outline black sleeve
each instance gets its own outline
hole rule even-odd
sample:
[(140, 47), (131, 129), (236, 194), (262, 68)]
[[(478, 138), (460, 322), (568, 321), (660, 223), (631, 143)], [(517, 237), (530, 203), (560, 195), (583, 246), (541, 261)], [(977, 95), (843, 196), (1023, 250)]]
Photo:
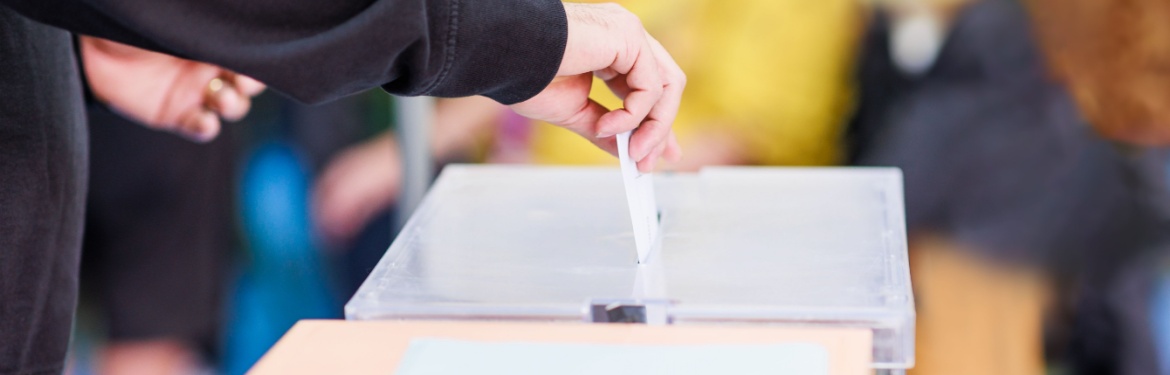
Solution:
[(306, 102), (320, 102), (381, 85), (392, 94), (450, 97), (484, 95), (508, 105), (532, 97), (548, 84), (558, 69), (567, 38), (567, 22), (563, 6), (558, 0), (0, 0), (29, 18), (79, 33), (101, 37), (200, 61), (216, 64), (263, 81), (274, 89)]

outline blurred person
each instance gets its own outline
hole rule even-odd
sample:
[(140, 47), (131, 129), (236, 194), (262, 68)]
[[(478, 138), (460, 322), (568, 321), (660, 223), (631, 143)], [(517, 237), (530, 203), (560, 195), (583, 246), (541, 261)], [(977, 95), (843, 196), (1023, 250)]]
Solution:
[[(1030, 11), (1039, 41), (1048, 58), (1047, 63), (1055, 79), (1067, 87), (1085, 117), (1100, 134), (1115, 140), (1135, 158), (1161, 153), (1154, 164), (1145, 168), (1158, 177), (1148, 179), (1166, 182), (1165, 146), (1170, 143), (1170, 87), (1165, 67), (1170, 58), (1170, 30), (1166, 21), (1170, 14), (1170, 4), (1154, 0), (1124, 0), (1105, 2), (1065, 2), (1041, 0), (1024, 1)], [(1152, 251), (1117, 259), (1092, 259), (1084, 264), (1089, 284), (1076, 301), (1096, 313), (1074, 315), (1072, 320), (1088, 338), (1070, 344), (1070, 350), (1084, 355), (1082, 362), (1101, 370), (1122, 373), (1170, 373), (1170, 339), (1165, 328), (1170, 320), (1170, 313), (1162, 297), (1168, 284), (1166, 265), (1170, 258), (1170, 240), (1161, 237), (1148, 246)], [(1152, 204), (1167, 212), (1166, 185), (1151, 187)], [(1157, 363), (1151, 365), (1149, 357), (1158, 357)], [(1100, 336), (1111, 340), (1093, 340)]]
[[(379, 85), (395, 94), (447, 96), (486, 95), (524, 114), (569, 128), (613, 152), (613, 135), (637, 128), (630, 145), (645, 170), (657, 157), (677, 158), (679, 150), (670, 131), (686, 78), (663, 48), (646, 33), (633, 15), (615, 6), (585, 6), (545, 0), (508, 0), (456, 3), (435, 0), (422, 4), (391, 0), (368, 2), (276, 2), (236, 4), (178, 0), (148, 3), (119, 0), (96, 3), (73, 1), (48, 3), (19, 0), (4, 0), (0, 14), (0, 92), (4, 99), (0, 117), (0, 173), (8, 178), (0, 182), (0, 248), (4, 248), (0, 276), (0, 373), (56, 373), (62, 370), (78, 288), (77, 273), (87, 170), (87, 142), (78, 71), (69, 34), (53, 26), (213, 63), (266, 82), (280, 91), (308, 101), (323, 101)], [(588, 100), (586, 85), (596, 71), (604, 75), (625, 98), (624, 108), (612, 111)], [(211, 120), (164, 124), (167, 128), (206, 136)], [(217, 94), (224, 86), (223, 76), (201, 82), (201, 86)], [(144, 97), (167, 96), (155, 90)], [(194, 131), (180, 124), (198, 125)]]
[[(357, 291), (396, 236), (397, 201), (403, 177), (398, 143), (394, 132), (383, 130), (369, 138), (334, 149), (316, 159), (316, 173), (310, 193), (309, 209), (313, 228), (332, 266), (337, 293), (343, 300)], [(483, 161), (491, 135), (504, 113), (511, 113), (500, 104), (482, 97), (437, 100), (431, 136), (432, 161), (440, 168), (446, 163)], [(388, 117), (377, 120), (381, 125), (392, 121)], [(382, 108), (380, 113), (389, 114), (389, 108)]]
[[(390, 210), (396, 202), (401, 187), (402, 169), (397, 141), (392, 132), (385, 132), (370, 139), (346, 148), (331, 158), (318, 177), (313, 195), (313, 213), (316, 227), (325, 238), (338, 246), (349, 242), (376, 216)], [(491, 100), (480, 97), (437, 100), (430, 148), (437, 163), (474, 160), (490, 135), (506, 108)]]
[[(102, 106), (91, 106), (91, 179), (82, 265), (83, 299), (99, 312), (101, 339), (90, 364), (101, 374), (150, 373), (203, 373), (219, 363), (228, 373), (241, 373), (275, 341), (254, 329), (243, 333), (237, 328), (221, 334), (224, 299), (230, 267), (227, 250), (235, 247), (231, 196), (236, 148), (229, 139), (199, 145), (127, 125), (132, 123)], [(183, 118), (166, 112), (167, 105), (190, 108), (195, 115), (207, 111), (204, 107), (235, 108), (227, 118), (236, 119), (252, 106), (243, 95), (208, 95), (222, 103), (192, 103), (184, 94), (201, 93), (200, 71), (221, 72), (220, 68), (94, 38), (80, 37), (83, 67), (95, 80), (103, 102), (128, 107), (115, 109), (121, 114), (137, 118), (150, 128), (163, 125), (166, 117)], [(277, 276), (279, 282), (299, 289), (291, 305), (277, 303), (281, 290), (264, 289), (251, 277), (248, 285), (235, 287), (259, 292), (245, 295), (263, 305), (279, 305), (279, 314), (262, 308), (230, 315), (227, 326), (272, 327), (267, 336), (278, 336), (292, 324), (279, 324), (284, 316), (299, 318), (340, 316), (320, 311), (340, 311), (341, 307), (327, 296), (330, 285), (309, 277), (286, 256), (274, 270), (296, 276)], [(339, 133), (353, 133), (345, 114), (327, 120), (290, 112), (289, 117), (305, 118), (327, 132), (314, 132), (307, 150), (316, 151)], [(288, 219), (292, 214), (273, 218), (274, 206), (259, 207), (267, 218), (242, 219), (253, 264), (265, 242), (252, 236), (256, 220)], [(270, 97), (261, 117), (252, 119), (243, 135), (264, 131), (265, 124), (274, 122), (274, 101)], [(167, 90), (171, 97), (139, 97), (154, 86), (166, 85), (190, 88), (194, 90)], [(263, 176), (270, 184), (297, 185), (286, 178), (268, 173)], [(156, 72), (170, 68), (183, 69), (145, 81), (142, 72)], [(355, 100), (347, 98), (313, 112), (327, 112)], [(256, 304), (238, 300), (228, 305), (235, 312)], [(289, 186), (269, 186), (266, 196), (275, 197), (277, 191), (289, 191)], [(282, 242), (279, 254), (291, 254), (292, 246)], [(270, 152), (262, 156), (264, 166), (273, 166)], [(220, 90), (236, 90), (230, 83)], [(259, 172), (247, 169), (245, 177)], [(300, 265), (316, 269), (324, 265)]]
[(860, 69), (860, 104), (849, 134), (855, 164), (901, 166), (905, 177), (907, 218), (918, 309), (918, 373), (979, 374), (1043, 374), (1047, 358), (1054, 367), (1075, 373), (1153, 373), (1157, 367), (1152, 356), (1148, 318), (1130, 264), (1145, 258), (1164, 230), (1164, 214), (1158, 201), (1155, 175), (1148, 172), (1149, 160), (1099, 138), (1063, 85), (1052, 79), (1041, 51), (1031, 36), (1031, 23), (1021, 3), (1009, 0), (981, 0), (954, 9), (935, 58), (916, 72), (899, 65), (897, 9), (877, 14), (867, 35)]
[(235, 246), (230, 212), (231, 148), (227, 140), (216, 140), (204, 147), (167, 135), (140, 128), (106, 109), (90, 108), (88, 118), (91, 125), (91, 173), (81, 265), (81, 306), (94, 309), (101, 325), (95, 328), (100, 335), (92, 363), (98, 374), (188, 374), (202, 371), (217, 348), (228, 251)]
[[(242, 118), (251, 106), (250, 98), (264, 88), (262, 84), (211, 65), (180, 59), (93, 37), (79, 37), (82, 69), (90, 84), (88, 114), (90, 126), (90, 174), (81, 265), (82, 297), (99, 311), (101, 339), (92, 363), (97, 374), (192, 374), (206, 371), (218, 345), (229, 250), (234, 247), (231, 188), (234, 152), (230, 139), (209, 140), (219, 132), (219, 116), (232, 121)], [(201, 145), (137, 126), (157, 127), (180, 123), (180, 134), (208, 144)], [(223, 86), (215, 93), (204, 92), (207, 79), (223, 79)]]

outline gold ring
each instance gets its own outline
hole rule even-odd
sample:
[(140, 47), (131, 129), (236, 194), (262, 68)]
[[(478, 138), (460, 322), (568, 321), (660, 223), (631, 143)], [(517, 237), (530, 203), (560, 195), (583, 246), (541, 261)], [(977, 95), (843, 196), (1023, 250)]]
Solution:
[(208, 92), (213, 95), (217, 93), (225, 87), (225, 83), (222, 79), (217, 77), (210, 80), (207, 85)]

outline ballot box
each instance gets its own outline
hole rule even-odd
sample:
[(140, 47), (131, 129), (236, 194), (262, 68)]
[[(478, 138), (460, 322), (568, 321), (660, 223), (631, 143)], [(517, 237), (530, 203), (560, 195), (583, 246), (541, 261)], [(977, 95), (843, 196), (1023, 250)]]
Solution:
[(900, 170), (888, 168), (789, 168), (733, 167), (707, 168), (697, 173), (658, 173), (653, 176), (659, 209), (660, 231), (646, 262), (638, 263), (622, 178), (618, 168), (453, 165), (444, 169), (429, 193), (363, 285), (344, 308), (347, 320), (367, 320), (624, 323), (666, 327), (700, 327), (846, 329), (866, 331), (871, 339), (870, 367), (896, 372), (913, 366), (915, 310), (909, 275)]

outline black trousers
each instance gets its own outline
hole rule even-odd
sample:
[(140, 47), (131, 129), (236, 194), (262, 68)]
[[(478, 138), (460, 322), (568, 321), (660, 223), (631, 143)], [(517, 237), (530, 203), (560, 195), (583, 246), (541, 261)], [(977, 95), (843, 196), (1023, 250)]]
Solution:
[(87, 171), (87, 141), (82, 93), (71, 37), (67, 32), (30, 21), (0, 6), (0, 374), (54, 374), (62, 371), (70, 336), (78, 289), (78, 267)]

